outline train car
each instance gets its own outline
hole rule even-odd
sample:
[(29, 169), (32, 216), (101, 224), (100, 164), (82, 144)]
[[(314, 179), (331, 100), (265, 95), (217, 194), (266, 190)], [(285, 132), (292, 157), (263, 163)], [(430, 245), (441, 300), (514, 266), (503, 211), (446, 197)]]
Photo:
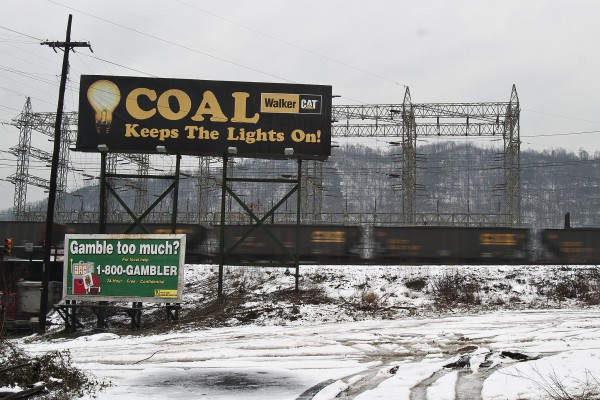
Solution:
[[(13, 243), (11, 257), (16, 258), (31, 259), (29, 258), (41, 259), (43, 254), (43, 247), (45, 242), (46, 222), (16, 221), (0, 221), (0, 237), (5, 238), (11, 238)], [(64, 240), (65, 226), (61, 224), (53, 224), (51, 240), (51, 247), (62, 247)], [(28, 245), (34, 252), (26, 252)]]
[(529, 236), (529, 230), (524, 228), (478, 227), (453, 227), (420, 226), (416, 227), (374, 227), (375, 257), (385, 262), (452, 264), (462, 263), (470, 264), (524, 263), (528, 261)]
[[(197, 262), (208, 259), (208, 250), (206, 246), (206, 241), (208, 232), (207, 228), (199, 224), (177, 224), (175, 234), (186, 234), (186, 262), (190, 263)], [(86, 223), (84, 224), (74, 223), (66, 224), (65, 232), (71, 234), (99, 234), (99, 225)], [(171, 224), (153, 223), (143, 224), (150, 234), (172, 234)], [(106, 234), (124, 234), (131, 224), (125, 223), (108, 223), (106, 226)], [(145, 233), (139, 226), (135, 226), (129, 234), (141, 234)]]
[[(0, 290), (5, 290), (9, 286), (20, 280), (41, 281), (43, 277), (43, 261), (39, 260), (35, 260), (31, 261), (27, 260), (10, 258), (12, 259), (5, 259), (2, 263), (2, 269), (0, 272)], [(57, 261), (51, 260), (48, 272), (49, 280), (62, 281), (63, 269), (63, 261)]]
[(541, 242), (544, 253), (542, 257), (544, 262), (571, 264), (600, 264), (600, 228), (570, 228), (566, 229), (544, 229), (541, 233)]
[[(301, 261), (311, 261), (325, 263), (342, 262), (358, 258), (361, 238), (361, 229), (356, 226), (310, 225), (299, 225), (299, 257)], [(241, 261), (275, 260), (280, 261), (292, 261), (292, 257), (276, 243), (263, 227), (256, 226), (248, 236), (234, 248), (231, 248), (254, 226), (248, 225), (225, 225), (225, 245), (226, 259)], [(296, 248), (296, 238), (297, 226), (293, 224), (270, 224), (266, 226), (270, 233), (280, 241), (291, 254), (295, 254)]]

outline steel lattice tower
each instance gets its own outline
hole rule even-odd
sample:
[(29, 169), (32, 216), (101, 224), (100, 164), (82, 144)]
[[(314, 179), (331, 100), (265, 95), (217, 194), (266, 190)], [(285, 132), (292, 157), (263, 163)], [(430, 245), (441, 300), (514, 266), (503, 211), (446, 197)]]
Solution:
[[(18, 220), (24, 220), (34, 218), (25, 211), (28, 185), (33, 185), (45, 189), (49, 189), (49, 180), (29, 174), (30, 159), (36, 159), (47, 163), (51, 162), (52, 154), (48, 152), (31, 146), (31, 136), (33, 131), (40, 132), (53, 139), (54, 134), (53, 130), (56, 117), (56, 113), (32, 113), (31, 101), (28, 97), (24, 108), (20, 115), (12, 120), (12, 124), (20, 130), (19, 145), (10, 149), (11, 153), (17, 157), (17, 168), (15, 174), (8, 177), (7, 180), (15, 184), (14, 212)], [(65, 196), (69, 159), (69, 146), (73, 144), (74, 133), (76, 129), (77, 113), (63, 113), (61, 156), (59, 160), (57, 186), (57, 210), (63, 210)]]
[[(503, 186), (504, 212), (496, 216), (497, 223), (510, 226), (518, 226), (520, 222), (521, 199), (520, 194), (520, 107), (515, 85), (512, 85), (510, 102), (472, 103), (412, 103), (408, 86), (402, 104), (354, 105), (333, 106), (332, 136), (345, 137), (383, 137), (396, 138), (402, 146), (401, 172), (402, 184), (402, 203), (403, 221), (408, 225), (431, 222), (419, 215), (416, 210), (417, 184), (417, 162), (416, 143), (417, 137), (447, 137), (500, 136), (504, 139), (504, 181)], [(482, 224), (492, 220), (483, 216)]]
[(31, 134), (32, 130), (30, 116), (32, 112), (31, 101), (27, 98), (26, 103), (19, 118), (12, 121), (20, 130), (19, 142), (18, 146), (10, 148), (10, 152), (17, 157), (17, 169), (16, 173), (8, 178), (10, 182), (14, 183), (15, 187), (14, 194), (14, 213), (17, 220), (25, 220), (25, 213), (27, 194), (27, 187), (29, 180), (29, 164), (31, 148)]
[(401, 110), (402, 122), (402, 138), (401, 142), (402, 148), (402, 168), (401, 172), (402, 180), (402, 213), (405, 224), (410, 225), (415, 224), (416, 208), (416, 173), (417, 169), (416, 156), (416, 124), (414, 110), (411, 100), (409, 88), (407, 86)]
[(208, 222), (208, 217), (210, 210), (210, 205), (208, 189), (216, 184), (210, 180), (210, 157), (198, 157), (197, 194), (197, 204), (198, 216), (196, 220), (198, 222)]
[(505, 126), (503, 134), (505, 159), (504, 160), (505, 184), (504, 194), (505, 202), (505, 209), (507, 213), (511, 218), (510, 224), (516, 226), (520, 225), (521, 198), (520, 193), (520, 110), (519, 101), (515, 85), (512, 86), (511, 98), (506, 110), (504, 125)]
[(302, 191), (302, 202), (304, 210), (310, 210), (305, 214), (305, 218), (311, 218), (313, 223), (321, 222), (322, 208), (324, 187), (323, 184), (323, 162), (318, 160), (313, 160), (310, 162), (306, 162), (303, 164)]
[[(440, 137), (501, 136), (504, 142), (503, 155), (504, 182), (501, 186), (503, 190), (504, 210), (496, 216), (496, 222), (490, 218), (480, 216), (480, 223), (498, 222), (505, 225), (518, 226), (521, 220), (520, 175), (520, 107), (516, 88), (513, 84), (509, 102), (471, 103), (413, 103), (407, 86), (402, 104), (352, 105), (332, 106), (332, 137), (386, 137), (395, 139), (402, 148), (400, 163), (402, 223), (409, 225), (433, 222), (417, 212), (417, 138), (431, 136)], [(11, 123), (20, 130), (19, 144), (9, 150), (17, 157), (17, 170), (6, 179), (15, 184), (14, 211), (17, 219), (32, 219), (26, 211), (27, 185), (33, 185), (47, 189), (49, 181), (29, 174), (30, 158), (50, 162), (52, 154), (31, 146), (32, 131), (38, 131), (52, 138), (56, 113), (32, 113), (31, 102), (27, 99), (24, 109)], [(304, 188), (302, 201), (318, 222), (321, 217), (323, 195), (322, 174), (323, 163), (316, 161), (311, 165), (305, 164)], [(64, 206), (69, 158), (69, 147), (73, 142), (75, 135), (77, 112), (64, 113), (63, 136), (59, 166), (57, 211), (64, 210)], [(199, 156), (198, 193), (198, 221), (210, 212), (207, 189), (211, 186), (209, 158)], [(145, 175), (148, 171), (148, 159), (133, 159), (129, 156), (125, 156), (138, 165), (139, 180), (136, 184), (135, 210), (143, 209), (148, 202)], [(117, 165), (116, 154), (109, 154), (107, 158), (107, 172), (115, 174)], [(108, 196), (107, 210), (115, 209), (112, 196)]]

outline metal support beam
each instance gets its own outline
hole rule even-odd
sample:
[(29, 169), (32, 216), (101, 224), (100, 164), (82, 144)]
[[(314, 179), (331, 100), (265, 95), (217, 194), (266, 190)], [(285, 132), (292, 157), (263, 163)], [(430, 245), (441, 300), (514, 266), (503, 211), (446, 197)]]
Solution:
[(506, 111), (505, 122), (504, 147), (505, 158), (504, 159), (505, 185), (504, 195), (505, 203), (505, 212), (511, 217), (506, 225), (515, 226), (519, 226), (521, 222), (520, 216), (521, 206), (520, 183), (520, 110), (519, 101), (515, 85), (513, 84), (509, 106)]
[(16, 149), (11, 149), (17, 157), (17, 170), (14, 176), (14, 180), (10, 180), (15, 184), (14, 199), (14, 213), (17, 220), (25, 220), (26, 202), (26, 198), (29, 173), (29, 166), (31, 150), (31, 136), (32, 128), (30, 118), (32, 112), (32, 108), (30, 98), (27, 98), (26, 103), (19, 118), (19, 125), (20, 130), (19, 143)]
[[(224, 264), (235, 265), (235, 261), (229, 264), (231, 255), (239, 245), (243, 243), (255, 230), (261, 229), (288, 258), (287, 262), (278, 263), (277, 266), (292, 266), (295, 270), (295, 291), (299, 290), (299, 273), (300, 257), (299, 259), (301, 214), (302, 202), (302, 160), (298, 159), (297, 179), (267, 178), (228, 177), (228, 156), (223, 156), (223, 172), (221, 186), (220, 237), (218, 260), (219, 264), (218, 283), (217, 292), (220, 300), (223, 296)], [(293, 188), (274, 205), (261, 217), (256, 215), (253, 208), (247, 205), (229, 184), (231, 182), (287, 183), (294, 184)], [(296, 192), (296, 243), (295, 248), (292, 252), (271, 230), (265, 223), (272, 218), (277, 209), (283, 205)], [(234, 243), (229, 248), (225, 248), (227, 200), (227, 196), (234, 200), (250, 217), (251, 224), (246, 232)], [(253, 264), (257, 266), (275, 266), (271, 264), (266, 264)]]
[(515, 226), (520, 225), (520, 140), (519, 125), (520, 113), (519, 102), (515, 86), (513, 85), (510, 102), (460, 103), (412, 103), (407, 86), (403, 104), (352, 105), (332, 106), (332, 135), (339, 137), (381, 137), (396, 138), (402, 146), (401, 170), (402, 186), (402, 215), (406, 216), (403, 222), (407, 224), (418, 224), (416, 203), (417, 191), (417, 162), (416, 143), (418, 137), (504, 137), (504, 185), (504, 213), (489, 212), (497, 218), (502, 218), (501, 224)]
[(402, 120), (403, 124), (402, 147), (402, 169), (401, 173), (402, 181), (402, 213), (406, 216), (405, 225), (414, 225), (416, 217), (416, 159), (416, 125), (414, 111), (412, 106), (410, 92), (408, 87), (406, 87), (405, 95), (402, 107)]

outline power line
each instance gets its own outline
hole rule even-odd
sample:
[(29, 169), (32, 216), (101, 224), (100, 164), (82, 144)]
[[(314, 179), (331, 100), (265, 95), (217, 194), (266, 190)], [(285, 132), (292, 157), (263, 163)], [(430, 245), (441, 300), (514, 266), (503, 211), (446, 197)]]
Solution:
[(2, 26), (0, 26), (0, 29), (2, 29), (10, 31), (29, 38), (33, 39), (37, 42), (39, 42), (43, 40), (41, 39), (18, 31)]
[(600, 130), (593, 130), (595, 131), (590, 131), (570, 132), (563, 133), (543, 134), (522, 135), (520, 136), (523, 137), (534, 137), (532, 138), (538, 137), (542, 137), (561, 136), (578, 135), (583, 134), (600, 133)]
[(189, 51), (227, 63), (262, 74), (284, 81), (291, 83), (296, 83), (283, 77), (242, 64), (195, 49), (148, 33), (116, 23), (72, 7), (63, 5), (52, 0), (47, 0), (50, 2), (57, 5), (74, 11), (90, 17), (135, 33), (160, 41), (167, 44), (181, 48), (185, 50)]
[(114, 62), (101, 58), (88, 54), (83, 54), (83, 56), (98, 60), (99, 61), (103, 62), (120, 67), (126, 69), (146, 75), (152, 77), (159, 77), (155, 75), (148, 72), (143, 71), (136, 69)]
[(526, 109), (521, 109), (521, 111), (524, 111), (536, 113), (550, 116), (568, 119), (576, 120), (586, 122), (596, 123), (600, 123), (600, 121), (589, 120), (580, 118), (562, 115), (544, 112), (534, 110)]
[(242, 24), (214, 13), (198, 7), (195, 5), (189, 4), (181, 0), (176, 1), (180, 3), (214, 17), (247, 30), (266, 37), (273, 40), (295, 48), (317, 56), (319, 57), (355, 70), (377, 78), (406, 88), (406, 85), (385, 77), (360, 68), (315, 51), (303, 47), (296, 44), (256, 29), (250, 26)]

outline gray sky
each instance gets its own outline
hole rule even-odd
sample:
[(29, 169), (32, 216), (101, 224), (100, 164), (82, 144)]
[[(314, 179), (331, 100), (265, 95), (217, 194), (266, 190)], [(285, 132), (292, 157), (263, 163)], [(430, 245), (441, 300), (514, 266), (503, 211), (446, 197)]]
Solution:
[[(600, 149), (600, 78), (600, 54), (598, 50), (600, 2), (589, 0), (508, 0), (500, 1), (474, 0), (368, 1), (338, 0), (291, 2), (287, 1), (97, 0), (93, 2), (69, 0), (0, 0), (0, 125), (1, 145), (0, 180), (15, 172), (16, 160), (5, 150), (18, 143), (19, 131), (8, 123), (22, 111), (26, 97), (31, 97), (34, 111), (56, 111), (62, 54), (39, 44), (41, 40), (64, 41), (68, 14), (73, 14), (72, 41), (90, 41), (94, 54), (83, 47), (70, 56), (71, 71), (65, 106), (66, 111), (77, 111), (78, 89), (80, 74), (96, 74), (238, 81), (305, 83), (331, 85), (337, 97), (333, 104), (354, 104), (401, 103), (406, 85), (410, 87), (413, 103), (509, 101), (512, 84), (516, 84), (521, 106), (521, 127), (522, 149), (552, 150), (561, 147), (577, 153), (582, 147), (592, 154)], [(13, 184), (0, 181), (0, 209), (13, 204)], [(35, 147), (48, 148), (47, 137), (34, 134), (32, 142)], [(43, 191), (30, 188), (28, 201), (43, 198)], [(32, 173), (44, 177), (44, 165), (32, 165)]]

